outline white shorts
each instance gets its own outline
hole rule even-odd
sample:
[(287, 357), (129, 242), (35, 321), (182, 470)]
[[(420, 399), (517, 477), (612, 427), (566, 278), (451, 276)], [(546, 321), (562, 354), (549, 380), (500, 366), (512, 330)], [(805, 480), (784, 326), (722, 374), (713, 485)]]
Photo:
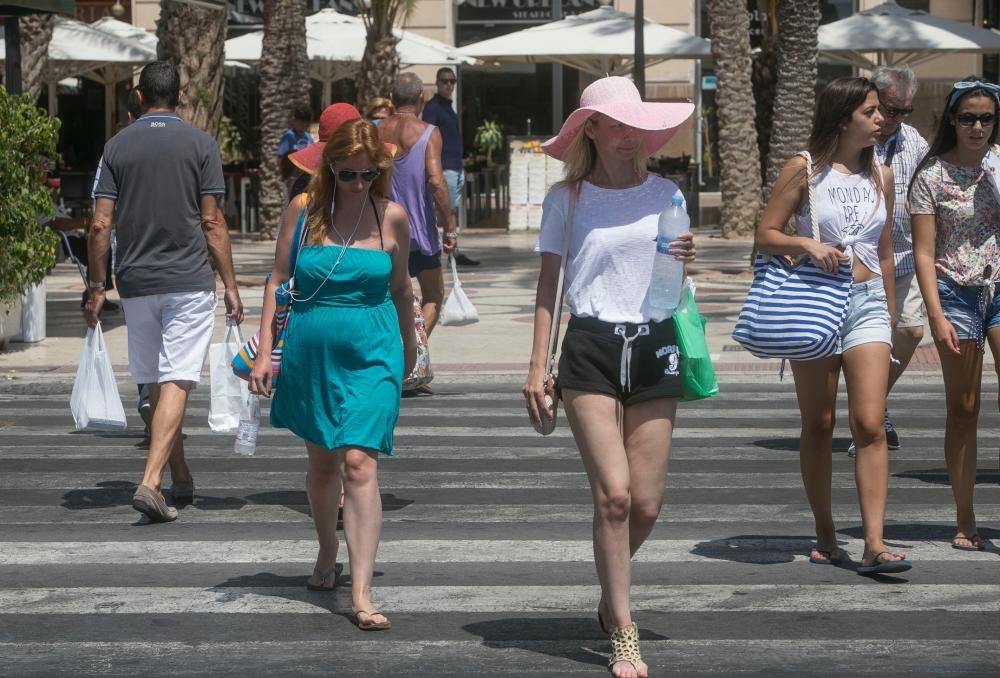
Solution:
[(922, 327), (924, 322), (925, 309), (917, 280), (915, 274), (911, 272), (897, 277), (895, 281), (895, 294), (897, 327)]
[(215, 291), (174, 293), (125, 298), (121, 299), (127, 325), (129, 366), (135, 384), (162, 383), (176, 381), (198, 382), (213, 333), (217, 297)]

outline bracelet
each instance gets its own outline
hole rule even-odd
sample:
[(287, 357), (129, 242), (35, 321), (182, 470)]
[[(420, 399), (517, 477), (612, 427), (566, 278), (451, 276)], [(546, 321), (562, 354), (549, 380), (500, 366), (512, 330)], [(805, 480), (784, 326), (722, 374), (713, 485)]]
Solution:
[(96, 282), (88, 279), (87, 284), (89, 290), (94, 290), (99, 289), (103, 290), (106, 286), (105, 282), (101, 281), (102, 282)]
[(451, 232), (446, 232), (444, 235), (445, 239), (457, 239), (458, 235), (458, 231), (453, 231)]

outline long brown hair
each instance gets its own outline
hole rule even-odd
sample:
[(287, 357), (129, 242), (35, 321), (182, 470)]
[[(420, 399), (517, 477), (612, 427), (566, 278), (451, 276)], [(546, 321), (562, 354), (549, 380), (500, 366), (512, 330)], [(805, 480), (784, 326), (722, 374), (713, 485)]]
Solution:
[[(861, 107), (870, 92), (877, 92), (874, 82), (865, 77), (846, 77), (833, 80), (821, 91), (817, 99), (808, 149), (811, 156), (814, 173), (824, 166), (830, 164), (837, 147), (842, 126), (850, 122), (854, 111)], [(877, 188), (879, 197), (884, 193), (883, 178), (877, 162), (873, 145), (863, 149), (860, 157), (863, 173)]]
[(392, 157), (380, 139), (377, 127), (367, 120), (356, 119), (345, 122), (332, 133), (325, 146), (320, 166), (309, 184), (308, 190), (309, 194), (306, 243), (311, 244), (321, 244), (330, 225), (336, 186), (336, 180), (332, 167), (337, 161), (364, 154), (372, 160), (373, 166), (381, 172), (370, 186), (370, 195), (381, 198), (387, 197), (391, 187)]

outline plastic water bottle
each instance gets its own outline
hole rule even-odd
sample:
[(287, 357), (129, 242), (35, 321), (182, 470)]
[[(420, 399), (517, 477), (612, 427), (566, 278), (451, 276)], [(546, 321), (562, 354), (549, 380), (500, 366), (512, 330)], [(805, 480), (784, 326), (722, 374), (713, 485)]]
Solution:
[(684, 279), (684, 264), (668, 252), (669, 244), (681, 234), (690, 230), (690, 220), (684, 208), (682, 195), (679, 190), (671, 199), (671, 205), (659, 215), (659, 219), (654, 260), (650, 285), (650, 304), (658, 309), (673, 310), (678, 306)]
[(241, 411), (239, 424), (234, 449), (237, 454), (252, 456), (255, 452), (256, 444), (260, 421), (260, 412), (258, 396), (254, 394), (250, 394)]

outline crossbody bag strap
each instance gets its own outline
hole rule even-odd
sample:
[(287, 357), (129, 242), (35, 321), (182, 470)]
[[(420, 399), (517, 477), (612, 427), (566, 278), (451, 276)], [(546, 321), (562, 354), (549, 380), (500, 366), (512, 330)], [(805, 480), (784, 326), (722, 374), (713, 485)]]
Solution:
[(549, 358), (548, 365), (551, 373), (557, 349), (564, 294), (565, 272), (573, 225), (574, 214), (577, 197), (572, 189), (570, 189), (568, 212), (565, 226), (559, 273), (556, 290), (556, 297), (550, 329), (549, 344)]
[(806, 163), (807, 175), (807, 194), (808, 206), (810, 214), (812, 237), (817, 242), (821, 242), (818, 220), (818, 211), (816, 203), (816, 192), (813, 183), (813, 168), (811, 156), (808, 151), (802, 151), (797, 154), (804, 158)]
[(308, 194), (304, 197), (304, 202), (296, 223), (296, 229), (293, 238), (289, 264), (289, 281), (293, 280), (297, 264), (298, 255), (305, 242), (308, 230), (305, 225), (308, 209)]

